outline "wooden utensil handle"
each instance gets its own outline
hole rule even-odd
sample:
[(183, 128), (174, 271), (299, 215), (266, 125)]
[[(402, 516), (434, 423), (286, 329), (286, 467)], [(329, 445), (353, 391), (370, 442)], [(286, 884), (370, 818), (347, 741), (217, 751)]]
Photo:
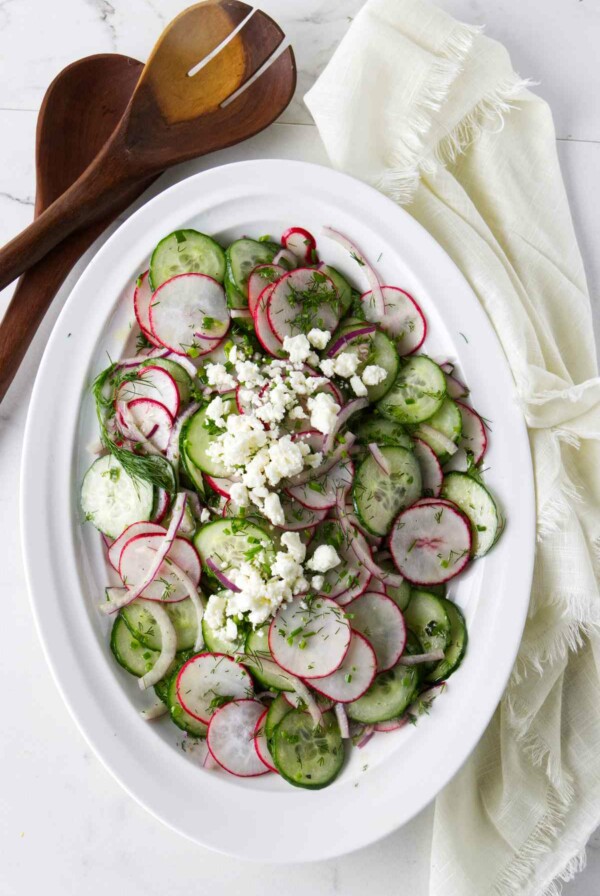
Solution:
[(84, 225), (96, 222), (122, 205), (124, 193), (129, 193), (132, 182), (143, 180), (145, 173), (137, 169), (135, 177), (128, 166), (126, 156), (116, 150), (112, 139), (72, 186), (60, 196), (22, 232), (0, 250), (0, 289), (4, 288), (25, 271), (34, 265), (56, 246)]

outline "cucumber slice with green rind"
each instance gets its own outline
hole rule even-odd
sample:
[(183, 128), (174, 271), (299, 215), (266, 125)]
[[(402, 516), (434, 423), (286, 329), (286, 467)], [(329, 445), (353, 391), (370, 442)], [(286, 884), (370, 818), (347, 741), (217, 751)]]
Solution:
[(431, 683), (438, 683), (447, 679), (460, 665), (466, 652), (468, 637), (466, 625), (462, 612), (454, 603), (444, 598), (438, 598), (442, 603), (450, 622), (450, 640), (445, 652), (445, 657), (427, 674), (427, 681)]
[(246, 639), (244, 650), (245, 654), (244, 663), (254, 678), (263, 686), (268, 689), (290, 692), (294, 690), (290, 682), (290, 676), (283, 673), (279, 674), (261, 662), (263, 659), (276, 666), (269, 647), (268, 637), (269, 625), (267, 624), (250, 632)]
[[(393, 587), (389, 585), (385, 585), (385, 591), (388, 596), (398, 607), (402, 612), (407, 607), (411, 596), (411, 585), (406, 579), (397, 587)], [(383, 569), (392, 572), (396, 572), (394, 565), (390, 562), (385, 561), (380, 564)]]
[(451, 472), (446, 475), (442, 487), (442, 497), (454, 503), (467, 517), (471, 526), (472, 536), (472, 558), (478, 558), (484, 556), (496, 542), (500, 524), (498, 509), (491, 494), (484, 485), (466, 473), (460, 472)]
[(265, 734), (270, 744), (274, 733), (277, 726), (284, 716), (291, 712), (293, 708), (283, 695), (279, 694), (271, 704), (268, 710), (265, 722)]
[(411, 437), (400, 423), (369, 413), (369, 417), (363, 417), (353, 429), (359, 443), (365, 446), (372, 443), (382, 446), (391, 446), (402, 447), (412, 451), (413, 443)]
[(315, 725), (309, 714), (299, 710), (293, 710), (284, 716), (275, 729), (272, 739), (271, 749), (275, 765), (283, 778), (293, 785), (309, 789), (320, 789), (330, 784), (338, 775), (342, 767), (344, 759), (344, 747), (335, 714), (325, 711), (319, 724)]
[(206, 649), (213, 653), (222, 653), (228, 655), (233, 655), (240, 650), (243, 645), (240, 641), (232, 642), (219, 637), (212, 628), (211, 629), (207, 623), (205, 616), (202, 621), (202, 630)]
[(202, 273), (222, 283), (225, 273), (226, 261), (224, 252), (217, 242), (209, 236), (192, 229), (184, 229), (173, 232), (161, 240), (152, 253), (149, 276), (153, 291), (165, 282), (175, 276), (186, 273)]
[(404, 713), (417, 694), (421, 678), (421, 674), (417, 666), (404, 666), (399, 664), (389, 670), (378, 674), (368, 691), (358, 700), (346, 705), (346, 711), (349, 718), (355, 721), (370, 725), (396, 718)]
[[(437, 650), (447, 651), (451, 640), (451, 623), (445, 608), (446, 601), (424, 590), (413, 589), (410, 602), (404, 613), (405, 622), (410, 630), (414, 632), (422, 646), (424, 652), (428, 653)], [(433, 668), (433, 664), (427, 664), (428, 671)]]
[(154, 507), (154, 487), (144, 480), (133, 480), (115, 457), (111, 455), (105, 455), (95, 460), (85, 474), (81, 489), (81, 507), (86, 519), (91, 522), (101, 532), (111, 538), (117, 538), (127, 527), (135, 522), (151, 520)]
[[(161, 636), (160, 629), (146, 604), (142, 604), (137, 599), (121, 610), (121, 615), (132, 635), (144, 646), (156, 651), (161, 651)], [(197, 634), (197, 611), (188, 597), (186, 600), (170, 603), (165, 603), (164, 608), (174, 626), (177, 637), (177, 651), (188, 650), (194, 646)]]
[[(214, 439), (214, 427), (208, 419), (206, 415), (207, 408), (201, 408), (184, 424), (180, 442), (182, 451), (195, 467), (203, 472), (215, 477), (226, 478), (227, 470), (220, 464), (209, 456), (207, 449)], [(237, 407), (234, 398), (225, 401), (226, 408), (225, 415), (237, 414)]]
[(208, 726), (188, 713), (182, 706), (177, 693), (177, 669), (172, 675), (169, 683), (168, 692), (168, 699), (170, 716), (176, 726), (190, 734), (197, 737), (206, 737)]
[(181, 404), (184, 404), (188, 402), (191, 396), (192, 388), (192, 379), (187, 371), (180, 364), (167, 358), (154, 358), (142, 363), (141, 367), (150, 366), (154, 366), (163, 368), (172, 376), (176, 383), (179, 392)]
[(201, 527), (196, 534), (193, 541), (204, 567), (210, 557), (226, 575), (228, 569), (238, 569), (248, 553), (256, 550), (258, 546), (262, 547), (269, 556), (274, 550), (273, 540), (265, 530), (246, 519), (240, 518), (227, 518), (213, 521)]
[(340, 315), (346, 314), (352, 302), (352, 288), (344, 276), (336, 269), (328, 265), (321, 264), (318, 269), (331, 279), (339, 294), (339, 299)]
[(443, 372), (437, 364), (424, 355), (407, 358), (402, 365), (397, 379), (385, 396), (377, 404), (378, 411), (385, 417), (403, 423), (414, 424), (426, 421), (436, 413), (441, 406), (446, 394), (446, 382)]
[[(262, 242), (245, 238), (232, 242), (226, 251), (227, 267), (227, 280), (242, 297), (246, 308), (248, 293), (248, 279), (252, 270), (258, 265), (271, 263), (281, 247), (271, 242)], [(229, 307), (239, 307), (237, 304)]]
[[(343, 344), (332, 357), (347, 352), (357, 355), (361, 361), (356, 371), (360, 376), (367, 366), (379, 366), (387, 372), (386, 378), (376, 385), (367, 386), (367, 397), (370, 402), (375, 402), (382, 398), (392, 386), (396, 379), (400, 365), (400, 360), (394, 344), (385, 333), (376, 329), (373, 333), (357, 335)], [(347, 325), (337, 331), (333, 341), (338, 337), (349, 334), (357, 328), (353, 325)]]
[(358, 518), (367, 530), (377, 536), (384, 536), (388, 534), (398, 513), (415, 502), (421, 495), (421, 472), (419, 464), (412, 452), (404, 448), (384, 446), (379, 450), (389, 467), (389, 473), (385, 472), (371, 454), (364, 459), (357, 470), (352, 488), (354, 505)]
[(139, 678), (152, 669), (159, 656), (159, 652), (144, 646), (130, 631), (120, 613), (115, 620), (111, 634), (110, 645), (112, 653), (119, 664), (127, 671)]

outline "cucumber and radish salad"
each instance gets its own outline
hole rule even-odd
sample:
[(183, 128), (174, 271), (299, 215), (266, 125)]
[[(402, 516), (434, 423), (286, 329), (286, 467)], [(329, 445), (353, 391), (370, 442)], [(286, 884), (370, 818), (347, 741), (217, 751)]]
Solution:
[(504, 525), (498, 505), (482, 476), (488, 427), (469, 401), (469, 390), (450, 361), (432, 359), (425, 350), (427, 322), (417, 300), (401, 287), (382, 283), (374, 267), (350, 238), (324, 227), (320, 248), (337, 241), (356, 263), (354, 282), (319, 257), (316, 238), (301, 227), (290, 227), (278, 240), (245, 236), (224, 247), (215, 238), (191, 229), (178, 230), (159, 241), (132, 292), (133, 311), (139, 332), (135, 351), (101, 371), (91, 387), (100, 427), (96, 455), (81, 484), (82, 515), (102, 533), (109, 573), (98, 609), (111, 620), (110, 647), (116, 662), (156, 697), (145, 718), (165, 717), (189, 737), (206, 740), (206, 766), (244, 777), (275, 773), (294, 786), (318, 790), (336, 779), (353, 744), (361, 749), (375, 734), (393, 732), (426, 712), (460, 665), (467, 649), (467, 629), (461, 609), (446, 595), (446, 584), (495, 546)]

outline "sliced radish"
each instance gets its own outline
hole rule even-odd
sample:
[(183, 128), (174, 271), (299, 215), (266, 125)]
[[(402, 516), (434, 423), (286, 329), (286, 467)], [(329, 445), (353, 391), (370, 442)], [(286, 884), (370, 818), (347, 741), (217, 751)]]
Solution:
[(349, 648), (340, 667), (333, 674), (312, 682), (312, 687), (325, 696), (339, 703), (349, 703), (361, 697), (371, 685), (377, 671), (377, 659), (373, 648), (367, 639), (359, 632), (353, 631)]
[(218, 494), (227, 499), (230, 498), (231, 487), (233, 484), (232, 480), (221, 477), (213, 477), (207, 474), (203, 474), (207, 484)]
[(117, 391), (116, 400), (118, 404), (127, 404), (136, 399), (145, 398), (159, 402), (165, 406), (173, 418), (177, 417), (180, 409), (180, 394), (176, 381), (168, 371), (158, 366), (151, 365), (140, 368), (135, 379), (123, 381)]
[[(174, 424), (174, 419), (163, 404), (152, 399), (140, 398), (129, 402), (126, 407), (135, 425), (148, 441), (160, 451), (165, 452), (169, 444), (171, 434)], [(123, 420), (125, 427), (130, 428), (129, 416), (124, 415)]]
[[(282, 342), (286, 336), (293, 337), (304, 329), (309, 330), (315, 327), (331, 331), (336, 327), (339, 319), (338, 307), (338, 294), (332, 280), (326, 274), (311, 268), (299, 268), (288, 273), (275, 283), (267, 301), (267, 317), (272, 330)], [(296, 321), (303, 311), (310, 309), (310, 319), (305, 322), (306, 326), (300, 327)]]
[(446, 470), (468, 471), (470, 462), (476, 465), (481, 461), (487, 448), (487, 437), (484, 423), (480, 416), (470, 407), (461, 402), (456, 401), (462, 420), (462, 431), (457, 453), (453, 455), (445, 466)]
[(285, 520), (284, 524), (280, 528), (286, 531), (300, 531), (308, 529), (314, 529), (318, 524), (324, 520), (327, 514), (327, 510), (319, 511), (312, 510), (301, 506), (284, 493), (281, 493), (280, 498)]
[(257, 721), (254, 731), (254, 747), (259, 758), (266, 768), (274, 772), (278, 773), (273, 761), (265, 732), (265, 722), (268, 710), (264, 709)]
[(139, 535), (160, 535), (164, 537), (166, 530), (164, 527), (153, 522), (136, 522), (127, 527), (123, 532), (112, 544), (108, 550), (108, 558), (110, 563), (117, 572), (119, 569), (119, 564), (121, 553), (124, 547), (130, 540)]
[(269, 300), (276, 284), (265, 289), (261, 294), (254, 313), (254, 319), (255, 333), (262, 347), (266, 352), (274, 357), (279, 358), (285, 357), (282, 347), (281, 341), (272, 330), (269, 322), (267, 310)]
[(165, 518), (170, 506), (170, 497), (168, 492), (163, 489), (158, 489), (156, 496), (156, 508), (153, 515), (152, 522), (155, 523), (160, 523)]
[(303, 228), (299, 227), (291, 227), (282, 234), (281, 242), (285, 249), (292, 253), (297, 259), (311, 263), (315, 263), (316, 241), (312, 234)]
[(281, 606), (271, 623), (269, 630), (269, 645), (273, 658), (285, 671), (303, 678), (312, 679), (331, 674), (340, 666), (348, 649), (351, 636), (350, 625), (339, 605), (329, 598), (319, 597), (313, 599), (307, 604), (306, 598), (300, 597)]
[(150, 308), (150, 320), (152, 332), (158, 341), (179, 355), (194, 354), (199, 352), (198, 339), (202, 340), (202, 347), (206, 348), (206, 340), (216, 341), (224, 337), (229, 327), (230, 317), (223, 287), (215, 280), (203, 274), (195, 273), (179, 274), (164, 283), (155, 291)]
[(315, 478), (309, 482), (288, 490), (288, 494), (303, 507), (317, 511), (330, 509), (335, 506), (337, 491), (352, 484), (354, 473), (354, 467), (350, 459), (340, 461), (330, 469), (324, 476), (316, 478), (317, 469), (315, 473)]
[(394, 524), (390, 537), (390, 549), (397, 568), (411, 583), (422, 585), (440, 584), (452, 578), (462, 571), (469, 561), (472, 544), (470, 524), (466, 518), (456, 507), (437, 501), (416, 503), (401, 513)]
[(378, 324), (386, 333), (394, 338), (399, 354), (403, 356), (415, 353), (425, 340), (427, 329), (426, 320), (420, 308), (411, 295), (398, 287), (390, 286), (381, 286), (385, 310), (383, 316), (379, 315), (375, 307), (372, 291), (364, 293), (361, 298), (367, 320)]
[[(184, 709), (195, 718), (207, 724), (224, 700), (240, 700), (253, 696), (253, 685), (251, 677), (245, 667), (228, 655), (217, 653), (202, 653), (193, 657), (184, 664), (178, 674), (176, 685), (177, 695)], [(254, 727), (256, 723), (255, 718), (250, 739), (250, 746), (254, 749), (252, 745)]]
[(373, 295), (373, 310), (382, 318), (384, 306), (382, 289), (379, 277), (360, 249), (342, 233), (330, 227), (323, 227), (323, 234), (327, 236), (342, 246), (349, 252), (351, 256), (361, 267), (365, 275)]
[[(144, 589), (143, 595), (144, 599), (168, 602), (175, 602), (185, 599), (187, 592), (169, 566), (169, 560), (178, 565), (197, 587), (200, 580), (200, 561), (193, 545), (185, 539), (176, 537), (154, 581)], [(129, 587), (133, 587), (142, 580), (153, 561), (156, 550), (164, 536), (156, 535), (138, 535), (127, 541), (120, 554), (119, 573), (124, 583)]]
[(401, 729), (409, 722), (409, 717), (406, 715), (402, 716), (402, 717), (375, 724), (374, 729), (377, 732), (389, 732)]
[(443, 480), (443, 472), (439, 462), (437, 456), (431, 447), (421, 439), (415, 438), (413, 449), (421, 470), (423, 492), (427, 495), (437, 498), (440, 494)]
[(447, 394), (450, 398), (455, 399), (466, 398), (469, 394), (469, 389), (456, 377), (451, 372), (444, 371), (446, 380)]
[(210, 753), (223, 769), (238, 777), (254, 777), (268, 773), (269, 769), (259, 756), (255, 746), (254, 732), (257, 724), (264, 711), (263, 704), (251, 699), (242, 699), (230, 702), (218, 709), (211, 718), (207, 735), (207, 743)]
[(133, 300), (135, 316), (141, 331), (148, 341), (154, 346), (159, 347), (160, 343), (156, 340), (151, 330), (149, 310), (153, 295), (149, 282), (149, 271), (145, 271), (139, 278), (135, 288)]
[(375, 592), (369, 591), (347, 605), (347, 612), (350, 618), (353, 628), (367, 638), (376, 655), (378, 671), (385, 671), (395, 666), (402, 654), (406, 643), (406, 627), (402, 613), (394, 602), (388, 596)]
[(266, 287), (274, 283), (288, 272), (288, 269), (274, 263), (272, 264), (262, 264), (257, 266), (252, 270), (248, 279), (248, 308), (253, 316), (260, 296)]

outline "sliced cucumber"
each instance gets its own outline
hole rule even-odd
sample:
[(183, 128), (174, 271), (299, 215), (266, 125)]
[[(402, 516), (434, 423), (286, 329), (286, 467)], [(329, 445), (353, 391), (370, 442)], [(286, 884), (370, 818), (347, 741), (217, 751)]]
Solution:
[(129, 672), (139, 678), (152, 669), (160, 654), (156, 651), (144, 646), (131, 632), (127, 626), (121, 614), (119, 614), (114, 622), (111, 634), (110, 646), (113, 654), (118, 663)]
[(141, 367), (148, 366), (156, 366), (164, 369), (171, 374), (177, 385), (180, 397), (180, 401), (184, 404), (188, 402), (191, 396), (193, 383), (190, 374), (180, 364), (167, 358), (154, 358), (144, 362)]
[(185, 273), (203, 273), (222, 283), (224, 278), (226, 263), (224, 250), (211, 237), (192, 229), (183, 229), (172, 233), (160, 241), (152, 253), (149, 276), (153, 291), (173, 277)]
[(445, 657), (427, 674), (427, 682), (437, 683), (445, 680), (459, 667), (466, 652), (468, 638), (466, 624), (462, 612), (454, 603), (444, 598), (438, 598), (442, 603), (450, 622), (450, 640), (445, 652)]
[(233, 655), (243, 647), (241, 641), (232, 642), (221, 638), (215, 633), (214, 629), (210, 628), (206, 620), (205, 616), (202, 621), (202, 629), (205, 645), (208, 650), (213, 653), (222, 653), (228, 655)]
[(181, 667), (193, 654), (193, 650), (187, 650), (177, 654), (171, 667), (165, 675), (154, 687), (154, 691), (161, 701), (170, 707), (169, 688), (172, 680)]
[(95, 460), (84, 476), (81, 491), (81, 506), (86, 519), (92, 522), (99, 531), (111, 538), (117, 538), (131, 523), (151, 520), (154, 507), (154, 487), (144, 480), (134, 480), (125, 470), (119, 461), (113, 455), (105, 455)]
[(272, 740), (271, 749), (275, 765), (284, 779), (296, 786), (312, 789), (320, 789), (331, 783), (340, 772), (344, 758), (344, 748), (337, 721), (333, 712), (324, 712), (320, 723), (316, 726), (308, 713), (298, 710), (293, 710), (284, 716), (275, 729)]
[(244, 309), (248, 307), (248, 303), (246, 297), (238, 290), (229, 273), (229, 268), (227, 268), (225, 275), (224, 284), (228, 307), (234, 309)]
[(378, 403), (378, 410), (386, 418), (407, 424), (424, 422), (434, 415), (442, 405), (446, 392), (446, 383), (443, 371), (430, 359), (423, 355), (406, 358), (395, 382), (389, 391)]
[[(335, 354), (349, 352), (358, 356), (360, 361), (357, 371), (360, 375), (367, 366), (375, 365), (380, 367), (386, 371), (387, 375), (379, 384), (367, 387), (367, 393), (369, 401), (374, 402), (382, 398), (392, 386), (398, 374), (400, 364), (400, 360), (394, 344), (382, 331), (378, 330), (369, 334), (357, 335), (343, 344)], [(353, 323), (338, 330), (334, 339), (345, 334), (349, 335), (356, 327)]]
[(379, 449), (389, 468), (388, 474), (370, 454), (364, 459), (357, 470), (353, 485), (353, 501), (358, 518), (368, 531), (378, 536), (383, 536), (389, 533), (395, 518), (400, 511), (414, 503), (421, 496), (421, 473), (419, 464), (413, 453), (405, 448), (385, 446)]
[(377, 416), (370, 413), (368, 417), (362, 418), (357, 426), (353, 428), (359, 443), (365, 445), (375, 443), (381, 446), (396, 446), (412, 450), (413, 444), (411, 437), (400, 423)]
[[(182, 452), (197, 469), (216, 477), (227, 477), (227, 471), (223, 466), (209, 456), (207, 450), (214, 438), (215, 431), (213, 426), (206, 416), (206, 408), (201, 408), (183, 425), (180, 442)], [(227, 398), (225, 402), (225, 415), (237, 414), (237, 406), (234, 398)]]
[[(462, 417), (457, 404), (451, 398), (445, 397), (441, 406), (435, 414), (426, 421), (428, 426), (434, 429), (451, 441), (458, 445), (462, 432)], [(450, 456), (445, 448), (435, 437), (433, 433), (419, 430), (416, 434), (431, 447), (438, 457), (441, 463), (445, 462)]]
[[(161, 650), (161, 635), (160, 630), (148, 607), (136, 600), (125, 607), (121, 610), (121, 615), (133, 636), (145, 646), (157, 651)], [(186, 598), (182, 601), (164, 604), (164, 608), (173, 624), (177, 637), (177, 651), (186, 650), (193, 647), (196, 639), (197, 631), (197, 615), (196, 610), (190, 599)]]
[(364, 724), (374, 724), (396, 718), (402, 715), (413, 700), (418, 690), (421, 676), (416, 666), (404, 666), (399, 664), (389, 670), (378, 674), (370, 687), (364, 695), (352, 703), (346, 705), (347, 717)]
[(271, 704), (268, 710), (265, 722), (265, 734), (269, 742), (271, 742), (275, 729), (284, 716), (292, 711), (292, 707), (282, 694), (279, 694)]
[(473, 540), (472, 551), (473, 558), (481, 557), (487, 553), (496, 541), (499, 528), (499, 514), (494, 500), (485, 486), (465, 472), (450, 472), (444, 479), (442, 490), (442, 497), (452, 502), (461, 509), (470, 522)]
[[(408, 581), (404, 580), (400, 586), (394, 587), (387, 585), (385, 587), (386, 594), (394, 601), (401, 611), (404, 611), (410, 601), (411, 593), (411, 587)], [(381, 565), (383, 569), (392, 572), (397, 572), (392, 562), (384, 561)]]
[(290, 682), (290, 676), (283, 674), (279, 675), (276, 671), (272, 671), (263, 664), (261, 660), (267, 660), (276, 665), (269, 648), (268, 637), (269, 625), (267, 624), (249, 633), (246, 639), (244, 664), (249, 670), (254, 678), (267, 689), (273, 689), (279, 691), (293, 691), (293, 687)]
[[(226, 250), (227, 266), (227, 280), (236, 291), (235, 300), (238, 301), (237, 295), (241, 296), (244, 303), (243, 307), (247, 306), (248, 290), (248, 279), (251, 272), (257, 265), (271, 263), (280, 247), (276, 244), (244, 238), (233, 242)], [(229, 307), (240, 307), (237, 305)]]
[(258, 546), (262, 546), (268, 555), (274, 551), (273, 541), (266, 531), (248, 520), (240, 518), (228, 518), (214, 521), (200, 528), (194, 537), (194, 544), (205, 567), (209, 557), (225, 574), (228, 569), (238, 569), (250, 550), (253, 554)]
[[(446, 601), (426, 591), (413, 589), (410, 602), (404, 613), (405, 621), (408, 627), (416, 636), (420, 642), (424, 651), (429, 652), (436, 650), (446, 651), (451, 641), (451, 623), (445, 608)], [(427, 670), (430, 671), (434, 666), (427, 664)]]
[(177, 672), (174, 672), (171, 677), (168, 689), (168, 700), (170, 715), (172, 720), (176, 726), (190, 734), (197, 737), (206, 737), (207, 731), (207, 725), (189, 714), (182, 706), (177, 693)]
[(339, 294), (339, 307), (341, 315), (345, 315), (349, 309), (352, 302), (352, 288), (344, 276), (336, 269), (328, 265), (322, 265), (318, 268), (331, 279)]

